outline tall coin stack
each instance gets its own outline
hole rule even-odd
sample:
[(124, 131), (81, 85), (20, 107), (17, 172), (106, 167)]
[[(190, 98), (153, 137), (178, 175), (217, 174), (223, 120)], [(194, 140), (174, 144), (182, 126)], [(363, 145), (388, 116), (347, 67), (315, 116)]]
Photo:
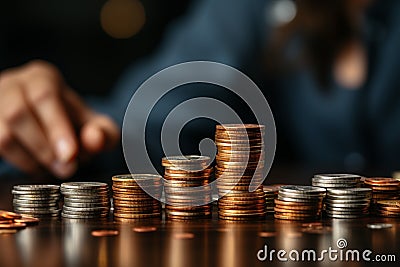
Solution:
[[(112, 177), (113, 184), (112, 186), (113, 192), (114, 220), (119, 221), (125, 221), (141, 219), (153, 218), (161, 216), (161, 203), (157, 200), (161, 198), (162, 182), (162, 178), (160, 175), (146, 174), (128, 174), (126, 175), (117, 175)], [(150, 192), (156, 199), (149, 195), (146, 191)]]
[(216, 158), (216, 173), (218, 192), (220, 197), (218, 201), (218, 211), (220, 219), (233, 220), (259, 219), (265, 217), (266, 213), (266, 201), (262, 184), (257, 188), (252, 188), (251, 184), (259, 184), (263, 179), (264, 155), (264, 145), (263, 136), (265, 132), (265, 126), (253, 124), (225, 124), (216, 126), (215, 140), (218, 151)]
[(316, 219), (320, 217), (322, 213), (323, 201), (326, 193), (326, 189), (318, 187), (311, 186), (289, 185), (284, 185), (286, 186), (281, 186), (278, 193), (278, 197), (275, 201), (275, 212), (274, 216), (278, 219), (291, 220), (312, 220)]
[(108, 185), (105, 183), (95, 182), (69, 182), (61, 184), (61, 192), (64, 196), (64, 200), (62, 213), (62, 217), (73, 219), (90, 219), (103, 218), (108, 217), (110, 206)]
[(164, 177), (167, 181), (164, 181), (164, 188), (166, 204), (166, 215), (168, 219), (182, 220), (199, 218), (211, 216), (211, 204), (212, 200), (211, 189), (209, 182), (212, 169), (208, 166), (210, 162), (210, 158), (206, 156), (189, 155), (187, 156), (176, 156), (164, 157), (162, 160), (162, 164), (165, 168)]
[(326, 189), (331, 188), (352, 188), (360, 186), (361, 176), (352, 174), (316, 174), (312, 179), (312, 185), (314, 186), (326, 188)]
[(328, 217), (337, 218), (347, 218), (345, 219), (357, 218), (365, 216), (369, 214), (369, 210), (371, 199), (372, 194), (372, 190), (368, 188), (346, 188), (344, 189), (328, 189), (325, 203), (326, 207), (326, 212)]
[(396, 179), (392, 178), (376, 177), (369, 178), (364, 178), (364, 186), (372, 189), (372, 196), (371, 211), (376, 212), (381, 215), (383, 215), (379, 211), (379, 205), (377, 205), (377, 201), (390, 200), (396, 200), (400, 199), (400, 181)]
[(14, 211), (21, 214), (36, 217), (58, 217), (60, 213), (59, 201), (60, 199), (60, 187), (57, 185), (15, 185), (12, 190)]

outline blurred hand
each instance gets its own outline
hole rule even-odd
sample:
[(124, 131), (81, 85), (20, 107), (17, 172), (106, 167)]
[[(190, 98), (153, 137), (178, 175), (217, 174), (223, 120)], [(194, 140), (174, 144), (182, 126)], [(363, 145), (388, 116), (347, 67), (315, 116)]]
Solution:
[(10, 69), (0, 73), (0, 157), (24, 171), (31, 174), (40, 174), (44, 168), (60, 178), (67, 178), (73, 175), (78, 165), (78, 156), (83, 154), (89, 156), (116, 145), (120, 137), (118, 126), (109, 117), (95, 112), (86, 106), (82, 101), (64, 82), (62, 76), (55, 66), (43, 61), (33, 61), (18, 68)]

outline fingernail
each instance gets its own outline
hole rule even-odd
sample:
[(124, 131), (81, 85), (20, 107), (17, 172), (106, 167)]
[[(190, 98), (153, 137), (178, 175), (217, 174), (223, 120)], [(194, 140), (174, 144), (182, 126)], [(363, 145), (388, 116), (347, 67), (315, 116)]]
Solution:
[(73, 152), (73, 148), (69, 142), (64, 139), (61, 139), (57, 142), (56, 147), (56, 151), (58, 160), (65, 163), (69, 161), (70, 161), (73, 156), (74, 150)]
[(75, 161), (67, 163), (57, 161), (52, 164), (52, 170), (55, 176), (56, 176), (61, 179), (66, 179), (71, 177), (76, 171), (78, 166), (77, 167), (77, 162)]

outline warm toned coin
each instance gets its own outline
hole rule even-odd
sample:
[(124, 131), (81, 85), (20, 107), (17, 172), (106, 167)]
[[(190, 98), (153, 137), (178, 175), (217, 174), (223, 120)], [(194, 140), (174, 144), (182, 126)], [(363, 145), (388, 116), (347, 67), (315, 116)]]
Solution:
[(378, 201), (377, 204), (380, 205), (393, 207), (397, 207), (400, 208), (400, 200), (388, 200), (384, 201)]
[(19, 223), (25, 223), (27, 225), (31, 225), (38, 224), (40, 220), (38, 218), (27, 216), (22, 216), (21, 218), (15, 219), (14, 218), (14, 222)]
[(153, 232), (157, 231), (157, 228), (153, 226), (140, 226), (132, 228), (133, 231), (138, 233), (142, 233)]
[(27, 225), (24, 223), (12, 222), (14, 223), (6, 224), (0, 224), (0, 229), (22, 229), (26, 227)]
[(117, 236), (119, 233), (119, 231), (115, 230), (93, 230), (91, 233), (92, 236), (96, 237), (100, 237)]
[(9, 219), (18, 219), (22, 217), (21, 215), (16, 213), (2, 210), (0, 210), (0, 218)]

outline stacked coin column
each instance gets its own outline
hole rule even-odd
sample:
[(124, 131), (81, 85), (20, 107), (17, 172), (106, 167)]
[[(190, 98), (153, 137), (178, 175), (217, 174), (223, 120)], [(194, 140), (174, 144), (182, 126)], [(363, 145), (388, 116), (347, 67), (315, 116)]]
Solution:
[(96, 182), (69, 182), (61, 184), (61, 192), (64, 197), (64, 201), (62, 213), (62, 217), (73, 219), (93, 219), (104, 218), (108, 216), (110, 207), (108, 184), (104, 183)]
[[(371, 210), (378, 215), (386, 217), (394, 217), (392, 212), (396, 209), (390, 206), (395, 206), (400, 205), (395, 201), (400, 199), (400, 181), (396, 179), (392, 178), (376, 177), (371, 178), (364, 178), (364, 186), (372, 189), (372, 197)], [(392, 201), (392, 205), (391, 202), (386, 201)]]
[(280, 186), (278, 197), (275, 201), (275, 212), (274, 217), (278, 219), (291, 220), (314, 220), (320, 218), (322, 213), (323, 200), (326, 193), (326, 189), (318, 187), (309, 186), (291, 185)]
[(261, 182), (263, 178), (264, 156), (264, 147), (263, 136), (266, 128), (262, 125), (248, 124), (244, 125), (230, 124), (217, 125), (216, 130), (215, 140), (218, 151), (216, 158), (216, 174), (219, 197), (218, 204), (218, 210), (219, 218), (229, 220), (236, 220), (259, 219), (265, 217), (266, 213), (266, 203), (264, 191), (262, 185), (257, 188), (250, 188), (251, 183), (257, 184)]
[(60, 197), (60, 187), (57, 185), (15, 185), (12, 190), (14, 211), (21, 214), (30, 216), (39, 217), (58, 217), (60, 213), (59, 203)]
[(180, 156), (164, 157), (162, 160), (162, 164), (165, 168), (164, 180), (164, 188), (166, 204), (166, 215), (168, 219), (177, 220), (182, 220), (202, 218), (211, 216), (211, 204), (212, 200), (211, 193), (211, 188), (209, 184), (210, 177), (212, 169), (207, 166), (210, 162), (210, 158), (205, 156), (190, 155), (186, 156)]
[(372, 190), (368, 188), (344, 188), (342, 189), (328, 189), (325, 203), (326, 207), (326, 212), (328, 217), (337, 218), (349, 219), (363, 217), (369, 214), (369, 210), (371, 199), (372, 194)]
[[(129, 174), (125, 175), (117, 175), (112, 177), (113, 185), (112, 184), (113, 194), (113, 205), (114, 209), (113, 213), (115, 221), (126, 221), (159, 217), (161, 216), (161, 204), (159, 200), (161, 198), (162, 182), (162, 178), (160, 175), (146, 174)], [(152, 196), (147, 193), (148, 191)]]

